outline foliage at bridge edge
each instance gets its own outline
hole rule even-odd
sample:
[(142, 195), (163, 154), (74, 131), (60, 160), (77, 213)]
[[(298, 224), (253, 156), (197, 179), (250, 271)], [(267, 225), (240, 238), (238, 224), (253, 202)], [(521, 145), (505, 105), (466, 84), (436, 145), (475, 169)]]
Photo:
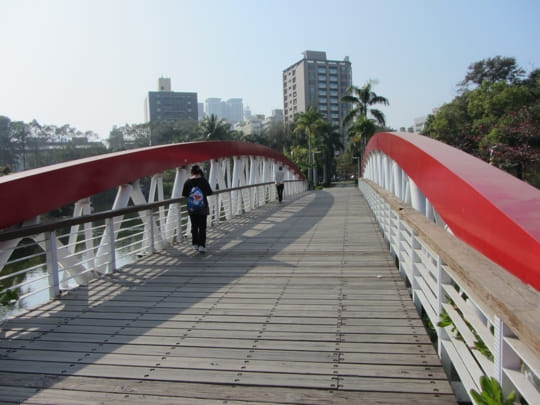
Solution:
[(539, 163), (540, 159), (540, 69), (534, 69), (527, 76), (523, 69), (517, 65), (515, 58), (497, 56), (471, 64), (463, 81), (458, 84), (458, 95), (450, 102), (444, 105), (433, 115), (429, 116), (423, 134), (444, 142), (482, 159), (537, 187), (540, 187)]

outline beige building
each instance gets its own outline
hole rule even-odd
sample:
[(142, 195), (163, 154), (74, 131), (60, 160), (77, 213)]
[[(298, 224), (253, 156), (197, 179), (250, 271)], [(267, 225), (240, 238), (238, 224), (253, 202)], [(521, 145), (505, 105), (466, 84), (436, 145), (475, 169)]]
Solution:
[(306, 111), (309, 106), (313, 106), (332, 123), (340, 126), (343, 119), (351, 107), (340, 102), (341, 98), (352, 84), (352, 75), (351, 64), (348, 57), (341, 61), (326, 60), (326, 52), (310, 51), (304, 51), (302, 59), (283, 71), (283, 112), (285, 124), (293, 122), (295, 114)]

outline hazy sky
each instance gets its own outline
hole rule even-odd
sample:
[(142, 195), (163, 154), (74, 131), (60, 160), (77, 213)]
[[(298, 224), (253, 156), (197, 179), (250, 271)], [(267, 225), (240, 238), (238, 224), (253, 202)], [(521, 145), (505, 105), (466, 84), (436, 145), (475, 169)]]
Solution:
[(390, 106), (383, 108), (389, 125), (395, 128), (412, 125), (413, 119), (431, 112), (433, 108), (452, 100), (456, 93), (456, 83), (463, 79), (471, 62), (498, 55), (515, 57), (519, 65), (529, 71), (540, 66), (540, 1), (534, 0), (233, 0), (0, 0), (0, 115), (27, 122), (36, 119), (43, 124), (69, 124), (82, 131), (93, 130), (106, 139), (112, 126), (144, 122), (144, 100), (148, 91), (156, 90), (158, 77), (170, 77), (173, 91), (197, 92), (199, 103), (210, 97), (241, 98), (253, 113), (270, 114), (272, 109), (282, 108), (281, 74), (284, 69), (301, 59), (304, 50), (326, 51), (328, 59), (341, 60), (348, 55), (352, 65), (354, 84), (360, 86), (370, 79), (379, 80), (374, 91), (390, 100)]

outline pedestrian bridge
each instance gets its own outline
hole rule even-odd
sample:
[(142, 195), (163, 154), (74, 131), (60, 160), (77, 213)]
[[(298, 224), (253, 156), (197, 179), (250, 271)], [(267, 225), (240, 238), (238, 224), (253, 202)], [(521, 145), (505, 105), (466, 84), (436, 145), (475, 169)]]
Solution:
[[(0, 256), (2, 291), (7, 298), (0, 342), (0, 388), (3, 403), (251, 403), (255, 404), (400, 403), (452, 403), (469, 398), (470, 389), (481, 390), (479, 380), (483, 374), (497, 378), (506, 393), (514, 390), (529, 403), (539, 403), (539, 358), (538, 235), (531, 231), (538, 223), (502, 218), (507, 238), (520, 239), (519, 255), (495, 254), (505, 235), (483, 240), (482, 218), (471, 217), (467, 209), (459, 208), (470, 229), (440, 199), (418, 170), (427, 169), (440, 176), (443, 159), (432, 152), (419, 168), (418, 156), (430, 149), (420, 139), (394, 134), (378, 134), (368, 148), (364, 176), (358, 187), (340, 187), (308, 192), (302, 174), (284, 157), (260, 146), (232, 143), (211, 143), (152, 148), (66, 164), (0, 178), (1, 210), (11, 215), (1, 217)], [(210, 182), (219, 188), (212, 200), (207, 254), (190, 250), (184, 203), (178, 194), (190, 164), (208, 162)], [(88, 196), (119, 186), (112, 210), (93, 214)], [(284, 204), (277, 204), (271, 177), (277, 163), (288, 168)], [(35, 217), (74, 201), (73, 218), (58, 222), (36, 223)], [(480, 204), (471, 181), (462, 186), (455, 178), (448, 192), (456, 194), (472, 186), (465, 198), (469, 204)], [(538, 208), (538, 194), (525, 186), (516, 200), (532, 198)], [(165, 198), (163, 176), (175, 178), (170, 197)], [(495, 196), (487, 222), (499, 221)], [(506, 190), (516, 185), (501, 174)], [(402, 161), (401, 153), (407, 153), (412, 162)], [(476, 232), (478, 242), (466, 240)], [(150, 175), (149, 185), (139, 180)], [(456, 195), (447, 198), (455, 205)]]

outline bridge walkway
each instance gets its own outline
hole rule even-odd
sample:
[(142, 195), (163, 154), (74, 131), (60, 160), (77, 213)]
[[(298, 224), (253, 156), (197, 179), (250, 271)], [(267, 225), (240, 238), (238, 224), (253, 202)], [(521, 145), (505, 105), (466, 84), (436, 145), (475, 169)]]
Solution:
[(456, 404), (455, 398), (434, 349), (363, 197), (355, 187), (342, 187), (307, 193), (279, 204), (271, 204), (209, 229), (208, 253), (194, 252), (187, 241), (127, 266), (112, 275), (98, 279), (50, 303), (4, 323), (0, 343), (0, 403), (53, 404), (226, 404), (342, 404), (377, 403)]

